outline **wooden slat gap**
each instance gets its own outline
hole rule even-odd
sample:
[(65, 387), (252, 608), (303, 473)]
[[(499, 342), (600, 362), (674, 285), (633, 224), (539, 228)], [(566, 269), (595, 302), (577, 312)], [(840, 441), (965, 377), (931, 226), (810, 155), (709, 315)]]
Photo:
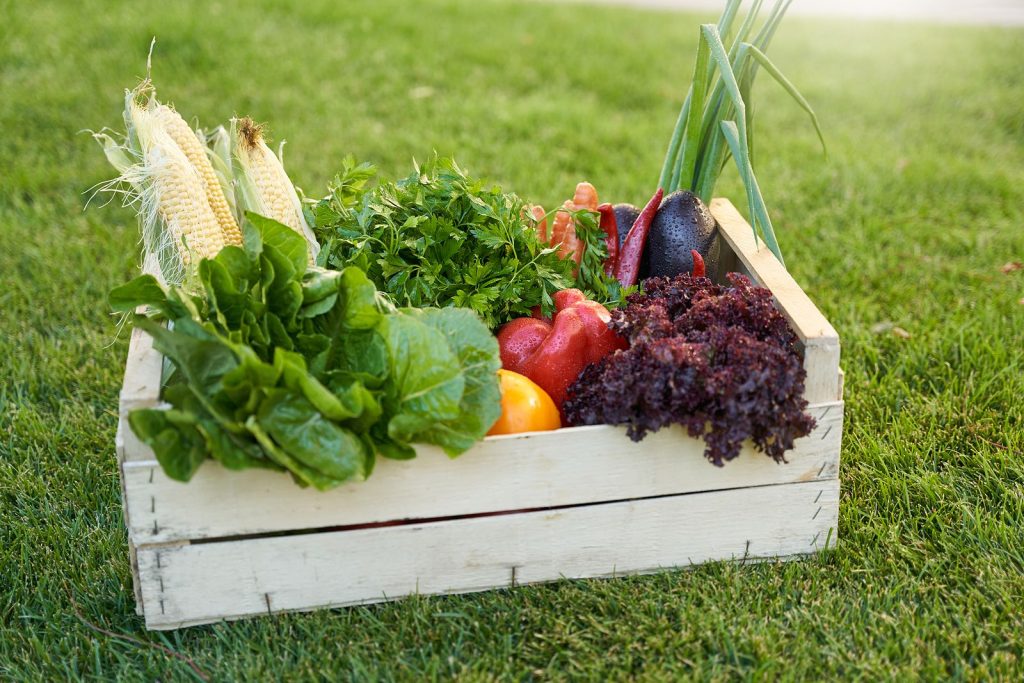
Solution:
[[(511, 510), (494, 511), (428, 518), (413, 518), (346, 525), (338, 525), (225, 536), (207, 537), (175, 542), (152, 543), (140, 542), (137, 548), (148, 550), (163, 547), (241, 542), (264, 539), (341, 532), (352, 532), (396, 527), (425, 526), (447, 522), (538, 513), (546, 513), (608, 505), (648, 501), (733, 491), (743, 489), (749, 490), (788, 485), (775, 483), (766, 483), (645, 496)], [(838, 475), (819, 477), (825, 470), (824, 464), (816, 477), (798, 482), (803, 483), (813, 481), (837, 481)]]

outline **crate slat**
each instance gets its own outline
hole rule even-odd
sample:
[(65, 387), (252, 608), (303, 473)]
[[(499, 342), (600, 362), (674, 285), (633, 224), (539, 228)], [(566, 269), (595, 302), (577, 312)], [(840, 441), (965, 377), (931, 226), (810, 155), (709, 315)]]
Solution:
[(835, 542), (838, 508), (838, 480), (756, 487), (489, 517), (390, 527), (139, 549), (139, 564), (148, 628), (165, 629), (262, 614), (383, 601), (413, 594), (463, 593), (566, 578), (606, 577), (649, 572), (719, 560), (783, 558), (811, 553)]
[(298, 487), (287, 474), (259, 470), (229, 471), (213, 461), (206, 462), (187, 485), (168, 479), (155, 461), (126, 463), (125, 472), (130, 537), (137, 544), (143, 544), (412, 519), (419, 519), (598, 502), (717, 489), (723, 486), (740, 487), (833, 478), (837, 477), (843, 414), (841, 402), (815, 406), (811, 412), (820, 422), (813, 434), (799, 440), (782, 466), (747, 445), (739, 457), (722, 468), (713, 467), (703, 458), (704, 442), (690, 438), (678, 427), (652, 434), (636, 445), (626, 437), (624, 428), (600, 426), (565, 429), (556, 432), (489, 438), (453, 461), (437, 448), (417, 447), (418, 458), (407, 461), (379, 460), (373, 477), (324, 493)]
[(115, 437), (115, 452), (119, 469), (121, 473), (120, 480), (122, 511), (122, 516), (125, 524), (129, 531), (128, 545), (129, 549), (129, 558), (132, 574), (133, 591), (136, 603), (135, 610), (138, 615), (143, 615), (143, 607), (137, 560), (136, 545), (132, 537), (131, 529), (133, 528), (130, 517), (130, 509), (128, 491), (130, 486), (129, 479), (124, 473), (125, 445), (124, 431), (131, 431), (125, 419), (119, 419)]

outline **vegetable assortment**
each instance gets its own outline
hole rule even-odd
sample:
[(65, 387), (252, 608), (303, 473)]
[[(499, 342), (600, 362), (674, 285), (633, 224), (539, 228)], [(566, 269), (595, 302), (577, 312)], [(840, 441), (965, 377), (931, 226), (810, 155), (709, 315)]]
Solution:
[(154, 347), (172, 361), (176, 370), (162, 393), (170, 409), (135, 410), (130, 416), (131, 429), (152, 448), (168, 476), (187, 482), (208, 455), (231, 469), (257, 467), (289, 471), (299, 483), (325, 489), (370, 475), (376, 455), (402, 459), (416, 456), (412, 443), (436, 444), (456, 456), (481, 438), (500, 414), (497, 374), (500, 363), (496, 339), (472, 312), (455, 308), (395, 309), (357, 266), (332, 271), (308, 265), (305, 239), (295, 231), (273, 220), (250, 214), (243, 247), (228, 246), (198, 267), (201, 290), (195, 294), (177, 286), (164, 287), (152, 275), (143, 275), (111, 292), (110, 301), (115, 310), (130, 311), (141, 305), (152, 308), (151, 316), (135, 315), (134, 323), (154, 337)]
[(737, 456), (745, 439), (777, 461), (815, 426), (802, 397), (805, 376), (792, 332), (767, 292), (732, 272), (721, 286), (718, 226), (705, 205), (730, 155), (741, 173), (755, 232), (782, 259), (752, 167), (750, 91), (759, 68), (768, 72), (815, 118), (808, 105), (764, 54), (789, 1), (779, 0), (758, 33), (753, 32), (761, 2), (735, 27), (741, 0), (728, 0), (720, 22), (702, 26), (693, 82), (681, 110), (657, 188), (643, 208), (600, 201), (594, 184), (580, 181), (571, 197), (552, 212), (464, 172), (453, 159), (436, 156), (399, 180), (382, 179), (371, 165), (347, 158), (323, 200), (303, 200), (255, 122), (245, 116), (208, 131), (193, 131), (173, 107), (158, 102), (149, 79), (125, 96), (125, 135), (95, 134), (120, 176), (107, 186), (138, 206), (149, 272), (111, 292), (112, 307), (126, 314), (145, 306), (133, 319), (174, 366), (161, 392), (165, 407), (132, 411), (128, 422), (172, 478), (187, 482), (208, 457), (231, 469), (255, 467), (289, 472), (300, 485), (324, 489), (370, 476), (377, 457), (412, 459), (416, 444), (435, 444), (454, 457), (485, 436), (595, 424), (623, 424), (633, 440), (675, 423), (706, 442), (706, 457), (717, 466)]

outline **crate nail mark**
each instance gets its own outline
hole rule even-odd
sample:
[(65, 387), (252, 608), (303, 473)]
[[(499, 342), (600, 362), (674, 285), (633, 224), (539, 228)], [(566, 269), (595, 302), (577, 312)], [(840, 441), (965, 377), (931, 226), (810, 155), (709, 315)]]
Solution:
[(831, 405), (825, 407), (825, 409), (821, 415), (819, 419), (824, 420), (830, 411), (832, 407)]
[(161, 594), (165, 591), (164, 586), (164, 582), (163, 577), (159, 577), (160, 589)]
[(159, 529), (157, 520), (154, 519), (152, 532), (155, 536), (159, 533)]
[(265, 603), (266, 603), (268, 615), (272, 615), (273, 614), (271, 606), (271, 602), (270, 598), (269, 593), (264, 593)]
[(162, 554), (160, 553), (156, 553), (156, 565), (158, 569), (161, 568), (161, 560)]
[(162, 598), (159, 602), (162, 616), (164, 613), (165, 615), (165, 610), (164, 601)]
[(516, 565), (511, 567), (511, 572), (510, 587), (514, 588), (516, 585), (516, 577), (517, 569)]
[(817, 475), (819, 478), (824, 471), (827, 465), (827, 463), (823, 463)]
[(823, 440), (827, 437), (830, 432), (832, 428), (831, 424), (826, 430), (822, 437), (820, 438)]
[(821, 505), (812, 517), (812, 520), (816, 518), (823, 508)]
[(814, 546), (816, 542), (820, 535), (820, 531), (815, 534), (815, 535), (810, 544), (812, 546)]
[(823, 493), (823, 489), (821, 490), (820, 490), (818, 494), (814, 500), (813, 503), (817, 503)]
[(149, 473), (149, 479), (148, 483), (152, 484), (154, 480), (154, 476), (155, 468), (150, 468)]
[(155, 497), (151, 496), (151, 513), (155, 514)]

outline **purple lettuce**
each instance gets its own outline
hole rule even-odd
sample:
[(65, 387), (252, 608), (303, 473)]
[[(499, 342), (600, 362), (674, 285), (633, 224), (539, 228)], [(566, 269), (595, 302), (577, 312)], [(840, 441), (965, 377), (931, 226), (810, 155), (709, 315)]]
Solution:
[(625, 424), (633, 441), (640, 441), (646, 434), (672, 424), (681, 424), (693, 438), (702, 437), (706, 443), (705, 456), (718, 467), (737, 456), (745, 439), (779, 463), (797, 438), (810, 434), (816, 421), (804, 412), (808, 403), (803, 398), (805, 374), (794, 333), (772, 302), (771, 293), (740, 274), (729, 273), (730, 288), (717, 285), (706, 278), (681, 275), (674, 278), (653, 278), (645, 281), (645, 293), (629, 296), (627, 307), (613, 311), (610, 326), (630, 341), (630, 347), (586, 368), (570, 388), (564, 411), (570, 424)]

